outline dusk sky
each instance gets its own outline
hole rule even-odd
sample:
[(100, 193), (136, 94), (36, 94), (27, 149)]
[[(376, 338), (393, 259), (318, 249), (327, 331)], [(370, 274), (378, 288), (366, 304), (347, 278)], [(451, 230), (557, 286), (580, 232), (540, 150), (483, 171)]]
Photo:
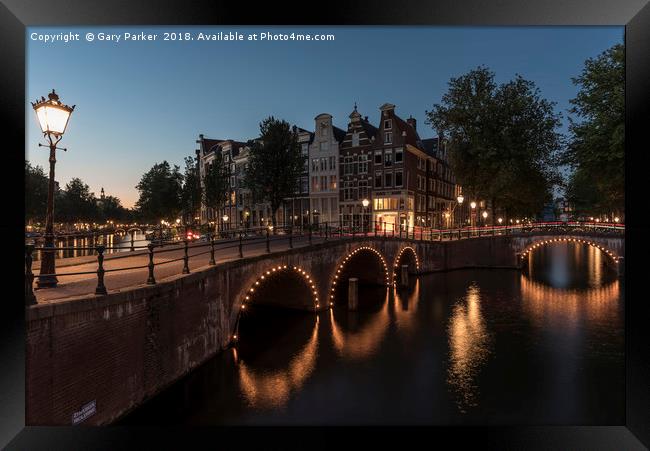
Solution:
[[(132, 207), (139, 197), (135, 186), (151, 165), (165, 160), (183, 167), (183, 157), (194, 154), (199, 133), (211, 138), (245, 140), (258, 136), (259, 122), (270, 114), (312, 131), (315, 116), (324, 111), (333, 115), (335, 125), (345, 130), (355, 101), (361, 114), (377, 124), (380, 104), (395, 103), (397, 115), (416, 117), (421, 138), (431, 137), (435, 133), (425, 122), (425, 111), (440, 101), (449, 80), (483, 64), (496, 73), (497, 82), (507, 81), (518, 73), (537, 84), (545, 98), (557, 102), (556, 110), (563, 113), (565, 126), (569, 100), (578, 92), (570, 78), (580, 75), (585, 59), (596, 56), (616, 43), (623, 43), (624, 27), (265, 27), (31, 27), (27, 33), (26, 158), (33, 164), (48, 168), (48, 152), (37, 143), (44, 142), (30, 102), (55, 90), (64, 103), (77, 105), (61, 144), (68, 152), (57, 151), (56, 178), (62, 187), (74, 177), (80, 177), (97, 196), (102, 186), (107, 193), (119, 197), (125, 207)], [(164, 32), (211, 33), (237, 31), (245, 34), (266, 32), (333, 33), (335, 42), (162, 41)], [(159, 34), (157, 42), (86, 42), (85, 33), (136, 33), (143, 32)], [(47, 43), (29, 38), (33, 34), (80, 33), (81, 41)]]

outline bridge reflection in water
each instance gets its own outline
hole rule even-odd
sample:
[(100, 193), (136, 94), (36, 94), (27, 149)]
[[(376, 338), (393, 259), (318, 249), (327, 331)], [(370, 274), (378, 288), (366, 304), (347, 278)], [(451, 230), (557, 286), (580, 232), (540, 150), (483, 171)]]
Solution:
[[(217, 357), (195, 373), (207, 373), (201, 383), (186, 381), (203, 398), (211, 401), (186, 402), (182, 410), (174, 410), (168, 391), (124, 420), (126, 424), (148, 423), (163, 411), (167, 422), (191, 424), (469, 424), (499, 423), (596, 424), (616, 423), (624, 419), (625, 376), (622, 283), (616, 279), (600, 250), (565, 243), (534, 250), (524, 274), (513, 270), (461, 270), (412, 278), (409, 289), (377, 287), (359, 290), (359, 311), (348, 311), (344, 303), (315, 315), (251, 309), (240, 325), (240, 342), (226, 354), (236, 358)], [(590, 393), (600, 393), (596, 401)]]

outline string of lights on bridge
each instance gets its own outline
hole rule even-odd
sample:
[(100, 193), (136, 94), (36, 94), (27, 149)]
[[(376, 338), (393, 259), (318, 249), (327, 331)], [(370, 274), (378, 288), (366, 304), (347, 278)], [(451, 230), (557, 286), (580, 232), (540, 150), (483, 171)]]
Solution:
[(287, 270), (294, 271), (304, 278), (306, 282), (309, 286), (313, 294), (313, 300), (315, 308), (319, 308), (320, 306), (318, 295), (314, 280), (309, 273), (300, 267), (297, 266), (279, 265), (277, 267), (273, 267), (260, 276), (250, 288), (242, 301), (241, 309), (245, 310), (253, 295), (256, 289), (268, 276), (272, 276), (274, 273), (278, 273)]
[(396, 285), (397, 272), (400, 261), (403, 254), (406, 250), (410, 250), (414, 256), (416, 265), (416, 269), (418, 272), (420, 268), (419, 264), (419, 260), (416, 252), (415, 249), (409, 246), (407, 246), (402, 248), (398, 254), (397, 258), (395, 260), (393, 274), (393, 285)]
[(549, 239), (537, 242), (531, 245), (522, 252), (520, 257), (523, 259), (533, 250), (547, 244), (558, 242), (572, 242), (586, 244), (591, 246), (597, 248), (613, 259), (617, 264), (619, 259), (617, 256), (616, 256), (609, 250), (597, 243), (587, 240), (575, 238), (555, 238), (553, 239)]
[(367, 246), (361, 246), (348, 254), (343, 260), (337, 269), (334, 279), (332, 283), (330, 298), (330, 306), (334, 305), (333, 304), (334, 294), (337, 282), (339, 275), (342, 271), (349, 260), (356, 254), (361, 251), (365, 250), (370, 251), (376, 254), (380, 259), (383, 265), (385, 273), (385, 277), (386, 285), (390, 286), (391, 284), (389, 277), (388, 271), (388, 267), (385, 259), (381, 253), (375, 249), (371, 247)]

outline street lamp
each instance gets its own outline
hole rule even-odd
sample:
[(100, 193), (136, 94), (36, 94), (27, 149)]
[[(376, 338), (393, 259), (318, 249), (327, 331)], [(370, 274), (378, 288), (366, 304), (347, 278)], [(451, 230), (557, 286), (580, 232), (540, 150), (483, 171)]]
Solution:
[(500, 216), (497, 220), (499, 224), (500, 226), (503, 220)]
[[(56, 149), (65, 132), (70, 117), (75, 105), (71, 107), (60, 102), (59, 97), (53, 88), (47, 100), (43, 97), (32, 104), (36, 114), (43, 136), (48, 138), (49, 145), (39, 143), (39, 147), (44, 146), (49, 146), (50, 152), (49, 162), (50, 166), (48, 192), (44, 247), (54, 248), (53, 217), (53, 211), (55, 180)], [(48, 276), (38, 278), (37, 284), (39, 288), (56, 287), (58, 282), (55, 273), (55, 257), (54, 250), (43, 252), (39, 274)]]
[(223, 230), (227, 229), (226, 228), (226, 224), (229, 218), (230, 217), (226, 214), (225, 213), (222, 217)]
[(370, 201), (366, 198), (365, 197), (362, 201), (362, 204), (364, 209), (362, 217), (362, 231), (364, 232), (366, 231), (365, 222), (366, 224), (365, 218), (367, 214), (366, 212), (367, 210), (368, 205), (369, 207)]
[(482, 216), (484, 220), (484, 224), (486, 227), (487, 223), (486, 225), (486, 221), (488, 214), (488, 212), (487, 211), (483, 211), (482, 214)]
[(475, 210), (477, 205), (475, 201), (470, 202), (471, 212), (470, 224), (473, 228), (474, 227), (475, 217)]

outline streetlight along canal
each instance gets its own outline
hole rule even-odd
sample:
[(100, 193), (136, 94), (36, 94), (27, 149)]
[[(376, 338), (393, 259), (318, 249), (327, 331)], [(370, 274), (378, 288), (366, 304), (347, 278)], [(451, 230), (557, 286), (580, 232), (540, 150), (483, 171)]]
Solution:
[(524, 271), (475, 269), (411, 277), (409, 288), (361, 288), (358, 308), (355, 312), (347, 311), (345, 299), (338, 299), (334, 308), (315, 315), (252, 306), (241, 319), (237, 345), (220, 354), (121, 420), (121, 424), (176, 424), (207, 425), (238, 424), (555, 424), (612, 424), (624, 421), (625, 374), (622, 283), (605, 263), (606, 257), (598, 249), (576, 243), (563, 243), (534, 249)]

